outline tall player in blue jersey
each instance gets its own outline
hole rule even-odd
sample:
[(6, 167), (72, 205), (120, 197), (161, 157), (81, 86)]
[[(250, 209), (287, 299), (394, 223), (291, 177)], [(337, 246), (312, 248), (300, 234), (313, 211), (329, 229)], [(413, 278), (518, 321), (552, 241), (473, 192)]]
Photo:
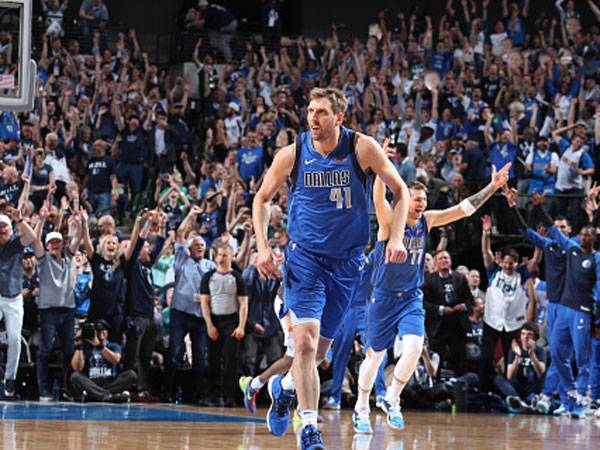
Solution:
[(295, 345), (295, 355), (291, 372), (284, 377), (275, 376), (269, 381), (268, 388), (272, 403), (267, 416), (268, 429), (275, 435), (285, 434), (289, 423), (289, 405), (296, 388), (302, 423), (301, 445), (303, 449), (323, 449), (322, 438), (316, 427), (319, 390), (317, 363), (323, 359), (342, 321), (358, 278), (369, 236), (368, 200), (366, 190), (367, 174), (374, 172), (393, 190), (395, 201), (393, 216), (394, 229), (386, 249), (386, 260), (400, 263), (406, 256), (403, 240), (409, 198), (408, 189), (378, 143), (374, 139), (341, 126), (348, 102), (341, 91), (332, 88), (322, 89), (311, 90), (308, 112), (309, 131), (302, 133), (294, 144), (281, 149), (276, 155), (254, 200), (253, 215), (258, 253), (257, 267), (262, 276), (280, 277), (274, 263), (274, 257), (266, 239), (271, 199), (283, 183), (290, 178), (289, 211), (289, 244), (286, 250), (284, 272), (284, 313), (290, 314)]
[(385, 261), (384, 253), (393, 229), (390, 204), (385, 200), (385, 187), (379, 179), (375, 180), (373, 194), (379, 228), (373, 259), (373, 294), (368, 306), (366, 356), (359, 370), (358, 396), (353, 417), (354, 430), (358, 433), (372, 433), (370, 418), (369, 399), (375, 376), (387, 349), (392, 345), (396, 336), (402, 337), (402, 354), (394, 369), (393, 380), (387, 391), (382, 407), (387, 412), (387, 424), (393, 429), (404, 429), (404, 421), (400, 407), (400, 394), (414, 371), (423, 349), (425, 315), (422, 289), (427, 235), (431, 228), (446, 225), (471, 215), (508, 181), (511, 164), (507, 163), (499, 172), (493, 169), (491, 182), (483, 189), (457, 205), (447, 209), (426, 211), (427, 203), (427, 189), (422, 183), (414, 182), (409, 185), (410, 197), (408, 217), (404, 236), (405, 246), (408, 252), (406, 261), (401, 263)]

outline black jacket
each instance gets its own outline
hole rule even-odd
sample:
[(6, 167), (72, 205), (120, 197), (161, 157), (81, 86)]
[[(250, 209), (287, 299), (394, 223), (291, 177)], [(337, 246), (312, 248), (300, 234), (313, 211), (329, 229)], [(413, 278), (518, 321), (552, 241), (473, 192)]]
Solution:
[(424, 305), (426, 312), (426, 328), (428, 336), (432, 338), (436, 336), (440, 327), (443, 318), (448, 316), (441, 316), (439, 313), (440, 306), (454, 306), (458, 304), (465, 304), (467, 311), (454, 314), (465, 331), (468, 330), (469, 325), (468, 320), (468, 311), (473, 302), (473, 299), (465, 276), (452, 270), (451, 275), (454, 291), (455, 302), (451, 305), (447, 305), (445, 302), (443, 287), (439, 273), (426, 274), (423, 288), (424, 296)]

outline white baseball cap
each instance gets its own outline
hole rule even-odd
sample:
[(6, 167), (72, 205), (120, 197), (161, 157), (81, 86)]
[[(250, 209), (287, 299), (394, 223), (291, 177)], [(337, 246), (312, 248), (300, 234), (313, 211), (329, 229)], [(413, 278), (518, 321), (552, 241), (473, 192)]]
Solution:
[(2, 214), (0, 214), (0, 223), (3, 223), (10, 227), (12, 227), (12, 222), (10, 218), (6, 215)]
[(52, 231), (54, 232), (47, 233), (45, 240), (45, 244), (48, 244), (51, 240), (58, 239), (62, 241), (63, 239), (63, 237), (61, 233)]

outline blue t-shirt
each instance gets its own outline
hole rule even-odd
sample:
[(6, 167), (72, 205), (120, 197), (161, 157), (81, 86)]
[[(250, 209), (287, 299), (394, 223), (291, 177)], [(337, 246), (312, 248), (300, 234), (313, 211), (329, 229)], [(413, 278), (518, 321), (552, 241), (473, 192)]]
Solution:
[(236, 158), (239, 168), (240, 176), (247, 184), (252, 176), (257, 181), (261, 176), (264, 169), (264, 151), (262, 147), (256, 147), (252, 148), (242, 147), (237, 152)]
[(496, 169), (499, 170), (505, 165), (509, 162), (513, 164), (509, 172), (509, 176), (512, 180), (515, 176), (514, 171), (514, 164), (517, 153), (517, 147), (509, 142), (504, 144), (500, 143), (497, 143), (492, 146), (491, 153), (491, 160), (493, 165), (495, 165)]

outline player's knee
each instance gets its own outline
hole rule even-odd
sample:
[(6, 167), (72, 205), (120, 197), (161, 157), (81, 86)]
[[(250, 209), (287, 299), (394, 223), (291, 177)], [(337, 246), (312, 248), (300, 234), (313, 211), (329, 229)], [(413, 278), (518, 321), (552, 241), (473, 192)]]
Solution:
[(415, 337), (413, 338), (407, 338), (403, 339), (403, 349), (402, 347), (403, 356), (411, 361), (418, 361), (421, 355), (423, 348), (423, 338)]
[(317, 341), (312, 336), (305, 334), (295, 337), (295, 357), (301, 359), (310, 357), (315, 358), (317, 349)]

